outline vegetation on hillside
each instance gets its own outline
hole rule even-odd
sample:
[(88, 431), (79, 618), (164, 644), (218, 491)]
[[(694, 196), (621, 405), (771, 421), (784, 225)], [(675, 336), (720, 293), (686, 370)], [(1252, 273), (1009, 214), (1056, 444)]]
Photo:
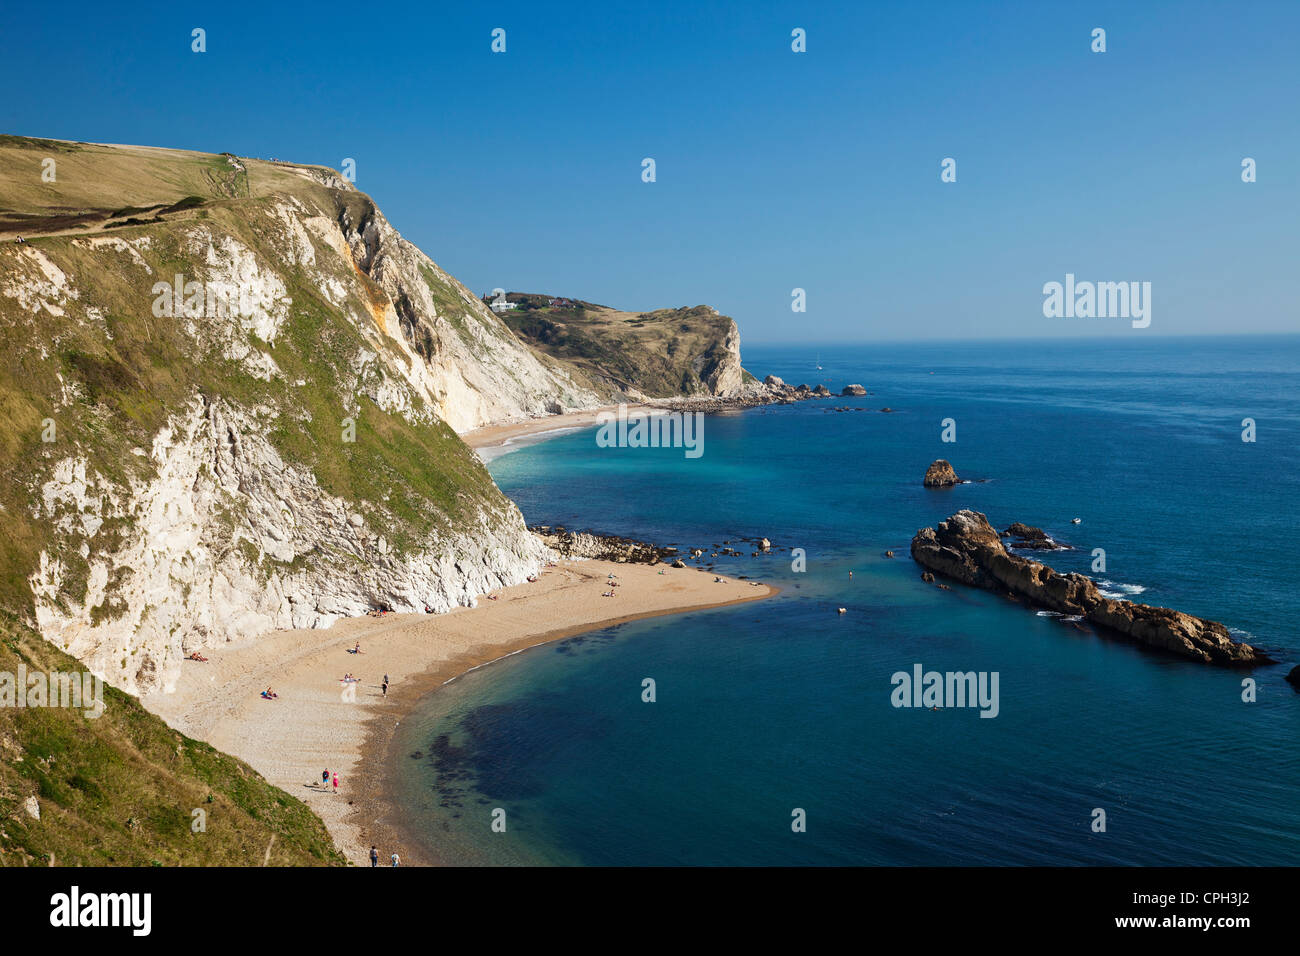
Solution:
[(726, 356), (725, 343), (734, 326), (730, 318), (705, 305), (638, 313), (625, 312), (581, 300), (526, 293), (509, 293), (506, 298), (517, 308), (499, 313), (506, 324), (535, 349), (577, 370), (590, 381), (610, 383), (618, 389), (654, 397), (701, 394), (710, 391), (700, 375)]
[[(244, 763), (173, 730), (131, 696), (103, 684), (104, 712), (98, 717), (86, 717), (85, 708), (0, 706), (0, 866), (343, 865), (324, 826), (305, 804), (273, 786)], [(84, 667), (5, 613), (0, 613), (0, 674), (17, 675), (20, 663), (27, 673), (80, 673)], [(39, 820), (27, 809), (34, 797)]]
[[(269, 411), (269, 437), (282, 459), (309, 467), (324, 491), (357, 504), (398, 550), (452, 528), (463, 514), (509, 507), (481, 463), (434, 413), (420, 404), (410, 416), (382, 409), (367, 396), (381, 386), (385, 372), (377, 362), (359, 371), (357, 360), (377, 347), (329, 301), (316, 279), (300, 266), (275, 268), (293, 305), (279, 335), (269, 343), (247, 332), (246, 349), (264, 354), (281, 372), (268, 380), (254, 376), (215, 344), (201, 345), (183, 320), (154, 316), (152, 284), (181, 274), (193, 279), (195, 260), (186, 238), (198, 224), (215, 238), (230, 237), (264, 261), (278, 261), (276, 203), (291, 199), (330, 217), (368, 202), (360, 193), (332, 189), (287, 167), (243, 159), (255, 196), (228, 198), (208, 175), (230, 159), (170, 151), (59, 144), (57, 184), (38, 185), (43, 141), (0, 139), (0, 220), (56, 206), (79, 216), (94, 208), (117, 215), (143, 209), (160, 210), (160, 219), (135, 226), (115, 224), (94, 233), (135, 243), (133, 260), (85, 246), (73, 230), (0, 246), (0, 266), (15, 265), (30, 247), (65, 272), (82, 296), (62, 313), (23, 311), (15, 299), (0, 295), (0, 414), (9, 426), (0, 432), (0, 508), (9, 534), (0, 554), (0, 605), (32, 618), (31, 578), (41, 552), (56, 545), (48, 518), (33, 516), (33, 504), (52, 464), (70, 456), (85, 457), (88, 469), (123, 487), (149, 479), (154, 466), (147, 454), (153, 438), (171, 418), (200, 396)], [(80, 602), (91, 558), (64, 548), (68, 598)], [(94, 550), (111, 554), (121, 543), (125, 525), (110, 520), (94, 534)], [(340, 441), (344, 420), (355, 421), (355, 442)], [(379, 340), (401, 364), (407, 360), (388, 339)], [(318, 262), (338, 262), (322, 245)], [(344, 279), (370, 282), (349, 268)], [(14, 169), (26, 167), (20, 183)], [(98, 318), (87, 322), (88, 306)]]

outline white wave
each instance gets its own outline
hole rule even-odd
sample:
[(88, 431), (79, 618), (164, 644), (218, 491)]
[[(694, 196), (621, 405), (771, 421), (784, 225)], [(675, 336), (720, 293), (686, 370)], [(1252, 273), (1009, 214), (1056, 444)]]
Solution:
[(1083, 615), (1065, 615), (1059, 612), (1048, 610), (1040, 610), (1035, 612), (1037, 616), (1058, 620), (1071, 623), (1083, 621), (1084, 619)]
[(1147, 590), (1145, 586), (1115, 582), (1105, 579), (1097, 579), (1096, 583), (1102, 596), (1111, 599), (1120, 600), (1143, 593)]

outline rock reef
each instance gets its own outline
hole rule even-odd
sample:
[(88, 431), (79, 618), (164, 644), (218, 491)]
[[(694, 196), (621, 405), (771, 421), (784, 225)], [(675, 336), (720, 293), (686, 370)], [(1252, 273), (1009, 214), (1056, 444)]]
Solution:
[(1177, 611), (1103, 597), (1092, 579), (1078, 573), (1062, 574), (1036, 561), (1010, 554), (984, 514), (963, 509), (933, 528), (920, 528), (911, 544), (911, 556), (926, 570), (975, 587), (1001, 592), (1028, 604), (1065, 614), (1080, 616), (1094, 625), (1119, 634), (1135, 642), (1203, 662), (1220, 665), (1272, 663), (1271, 659), (1251, 646), (1233, 641), (1224, 625)]
[(644, 541), (586, 531), (571, 531), (560, 527), (536, 526), (529, 529), (538, 536), (543, 544), (566, 558), (597, 559), (622, 563), (656, 564), (665, 559), (675, 557), (679, 549), (659, 547)]
[(1010, 547), (1025, 550), (1072, 550), (1071, 546), (1054, 539), (1040, 528), (1026, 525), (1021, 522), (1015, 522), (1001, 533), (1001, 537), (1010, 539)]

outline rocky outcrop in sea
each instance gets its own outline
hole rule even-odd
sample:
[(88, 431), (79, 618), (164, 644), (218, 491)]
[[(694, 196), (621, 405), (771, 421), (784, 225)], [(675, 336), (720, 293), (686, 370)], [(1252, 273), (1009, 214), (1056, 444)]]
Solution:
[(1042, 529), (1019, 522), (1015, 522), (1001, 533), (1001, 537), (1009, 539), (1009, 546), (1016, 549), (1025, 550), (1071, 550), (1071, 546), (1055, 540)]
[(927, 469), (923, 482), (924, 486), (932, 488), (939, 487), (947, 487), (961, 483), (952, 465), (947, 460), (937, 459)]
[(762, 382), (752, 381), (740, 389), (726, 395), (712, 396), (688, 396), (669, 398), (645, 399), (641, 402), (647, 406), (677, 411), (685, 411), (711, 413), (776, 404), (788, 404), (813, 399), (832, 397), (832, 393), (822, 384), (814, 388), (804, 384), (797, 386), (786, 385), (778, 376), (768, 375)]
[(911, 544), (912, 558), (929, 571), (973, 586), (1004, 593), (1027, 604), (1067, 615), (1079, 615), (1094, 625), (1139, 643), (1203, 662), (1220, 665), (1271, 663), (1271, 659), (1250, 645), (1233, 641), (1225, 625), (1174, 610), (1103, 597), (1092, 579), (1078, 573), (1062, 574), (1040, 563), (1009, 553), (984, 514), (963, 509), (933, 528), (920, 528)]

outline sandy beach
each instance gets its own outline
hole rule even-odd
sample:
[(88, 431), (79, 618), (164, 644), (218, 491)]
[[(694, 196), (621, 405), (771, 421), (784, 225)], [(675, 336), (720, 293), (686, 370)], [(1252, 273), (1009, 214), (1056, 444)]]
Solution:
[[(402, 841), (398, 812), (389, 802), (383, 777), (391, 732), (420, 697), (470, 669), (532, 646), (623, 621), (760, 599), (776, 592), (772, 587), (729, 579), (717, 584), (711, 572), (590, 560), (559, 563), (545, 569), (537, 581), (495, 591), (496, 601), (481, 597), (477, 608), (459, 608), (441, 615), (394, 614), (341, 620), (329, 629), (274, 632), (211, 651), (207, 663), (189, 662), (173, 694), (149, 694), (142, 703), (177, 729), (245, 760), (271, 782), (312, 806), (350, 862), (367, 866), (370, 844), (378, 845), (384, 866), (395, 848), (406, 865), (445, 862), (422, 858)], [(342, 679), (347, 672), (360, 678), (353, 701), (344, 700)], [(323, 769), (339, 774), (338, 794), (320, 785)], [(602, 597), (610, 572), (617, 575), (616, 597)], [(271, 702), (259, 695), (270, 686), (279, 697)], [(391, 680), (386, 697), (380, 686), (385, 673)], [(347, 653), (359, 641), (362, 654)]]
[[(616, 412), (619, 406), (611, 405), (537, 418), (490, 425), (460, 434), (461, 439), (470, 447), (476, 450), (482, 459), (487, 461), (513, 450), (552, 437), (556, 434), (595, 426), (601, 413)], [(630, 404), (626, 406), (628, 414), (637, 413), (648, 415), (663, 414), (663, 410), (646, 405)]]

